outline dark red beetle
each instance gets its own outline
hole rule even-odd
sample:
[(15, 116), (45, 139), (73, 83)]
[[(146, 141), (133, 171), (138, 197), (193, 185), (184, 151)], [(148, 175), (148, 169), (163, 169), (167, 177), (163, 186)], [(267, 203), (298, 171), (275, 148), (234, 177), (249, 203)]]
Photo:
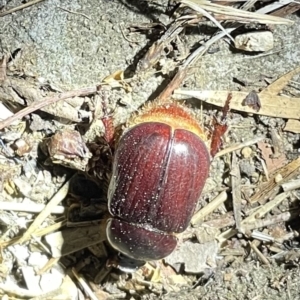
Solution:
[(137, 115), (131, 119), (127, 128), (118, 143), (113, 166), (113, 171), (108, 193), (109, 209), (113, 218), (109, 220), (107, 227), (107, 236), (110, 243), (114, 248), (127, 256), (136, 260), (147, 261), (160, 259), (169, 255), (175, 248), (177, 244), (176, 234), (184, 231), (188, 226), (208, 175), (210, 161), (210, 157), (205, 143), (206, 139), (205, 133), (198, 123), (182, 105), (171, 103), (153, 103), (147, 106)]

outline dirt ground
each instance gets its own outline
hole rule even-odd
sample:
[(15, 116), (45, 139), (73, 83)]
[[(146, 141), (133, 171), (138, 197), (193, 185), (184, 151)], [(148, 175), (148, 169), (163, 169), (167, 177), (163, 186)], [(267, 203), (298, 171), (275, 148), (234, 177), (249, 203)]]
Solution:
[[(38, 78), (38, 82), (49, 83), (56, 91), (65, 91), (97, 84), (105, 77), (118, 70), (124, 70), (127, 79), (134, 74), (137, 63), (159, 35), (154, 31), (129, 33), (128, 28), (134, 24), (169, 21), (165, 11), (168, 0), (147, 1), (113, 0), (64, 0), (43, 1), (23, 10), (0, 17), (0, 54), (20, 52), (16, 67), (21, 73), (33, 78)], [(280, 25), (269, 26), (274, 35), (274, 48), (266, 54), (247, 54), (232, 49), (227, 38), (213, 45), (213, 49), (199, 60), (188, 78), (184, 81), (184, 87), (199, 90), (232, 90), (257, 91), (266, 86), (266, 81), (271, 82), (300, 65), (300, 14), (287, 17), (295, 22), (293, 26)], [(259, 300), (300, 299), (299, 278), (299, 268), (297, 259), (290, 264), (273, 262), (268, 267), (252, 257), (247, 260), (241, 259), (227, 260), (219, 256), (217, 265), (213, 269), (213, 275), (202, 282), (173, 292), (164, 292), (159, 296), (150, 292), (138, 297), (126, 294), (127, 299), (198, 299), (223, 300), (240, 299)], [(115, 125), (123, 124), (130, 114), (148, 100), (153, 100), (166, 85), (173, 74), (172, 65), (164, 74), (156, 72), (135, 84), (131, 93), (117, 93), (110, 97), (110, 105), (114, 109)], [(244, 141), (252, 139), (258, 135), (268, 133), (269, 128), (277, 128), (283, 138), (285, 152), (294, 152), (299, 150), (299, 134), (281, 132), (286, 120), (261, 116), (255, 117), (244, 114), (232, 113), (233, 130), (230, 136), (231, 141)], [(202, 199), (198, 207), (202, 206), (220, 191), (227, 170), (226, 163), (219, 157), (213, 163), (205, 191), (210, 196)], [(207, 26), (199, 26), (190, 31), (187, 30), (182, 38), (186, 48), (190, 49), (209, 36), (211, 29)], [(204, 107), (205, 122), (218, 110), (214, 107)], [(0, 6), (14, 7), (20, 5), (20, 0), (0, 1)], [(199, 101), (190, 101), (195, 113), (200, 116), (201, 112)], [(295, 76), (293, 81), (300, 85), (300, 76)], [(256, 122), (256, 130), (249, 129)]]

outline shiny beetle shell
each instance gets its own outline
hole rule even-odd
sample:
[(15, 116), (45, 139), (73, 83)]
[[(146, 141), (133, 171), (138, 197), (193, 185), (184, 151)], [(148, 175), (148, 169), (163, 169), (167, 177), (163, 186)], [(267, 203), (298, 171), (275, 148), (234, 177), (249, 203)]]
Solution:
[(108, 194), (110, 214), (114, 217), (108, 222), (107, 233), (109, 242), (115, 249), (132, 258), (139, 260), (153, 260), (160, 259), (170, 254), (175, 248), (177, 244), (176, 234), (184, 231), (188, 226), (208, 175), (210, 160), (206, 145), (202, 139), (204, 135), (196, 121), (180, 105), (171, 104), (151, 107), (147, 109), (134, 119), (134, 124), (124, 133), (119, 142), (114, 158), (113, 171)]

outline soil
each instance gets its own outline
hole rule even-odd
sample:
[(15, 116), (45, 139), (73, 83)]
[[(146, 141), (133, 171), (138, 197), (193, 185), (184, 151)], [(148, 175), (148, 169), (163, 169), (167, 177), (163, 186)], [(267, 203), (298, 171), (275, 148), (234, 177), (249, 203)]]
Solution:
[[(137, 63), (159, 36), (159, 30), (155, 30), (129, 33), (128, 27), (138, 24), (153, 22), (167, 22), (168, 18), (165, 12), (168, 1), (85, 0), (43, 1), (32, 6), (0, 18), (0, 53), (19, 53), (15, 68), (21, 74), (49, 83), (55, 90), (64, 91), (98, 84), (102, 79), (118, 70), (124, 70), (126, 79), (132, 77), (135, 72)], [(293, 26), (280, 25), (269, 27), (274, 35), (274, 47), (270, 52), (261, 54), (236, 51), (229, 44), (229, 39), (224, 39), (214, 45), (210, 52), (200, 59), (188, 78), (184, 81), (184, 87), (201, 90), (232, 90), (259, 91), (271, 82), (300, 65), (300, 22), (299, 13), (287, 17), (295, 22)], [(224, 257), (219, 259), (212, 276), (194, 286), (184, 288), (158, 296), (150, 291), (138, 296), (127, 294), (127, 299), (228, 299), (271, 300), (288, 299), (300, 299), (299, 280), (299, 267), (297, 261), (289, 264), (272, 262), (268, 267), (255, 258), (225, 261)], [(115, 126), (123, 124), (132, 112), (136, 111), (146, 101), (153, 100), (167, 84), (174, 73), (171, 66), (164, 72), (154, 72), (149, 76), (134, 83), (130, 95), (124, 91), (116, 93), (109, 97), (109, 106), (115, 117)], [(299, 149), (299, 135), (281, 131), (287, 120), (258, 116), (254, 117), (249, 115), (232, 112), (231, 117), (232, 131), (227, 139), (234, 141), (244, 141), (249, 140), (260, 134), (268, 134), (271, 127), (276, 129), (281, 133), (286, 154)], [(228, 165), (224, 159), (218, 158), (213, 162), (203, 198), (199, 203), (199, 208), (211, 200), (224, 186), (224, 174), (228, 174)], [(185, 32), (181, 39), (187, 49), (195, 48), (200, 41), (206, 39), (213, 29), (204, 25)], [(218, 109), (210, 106), (204, 106), (203, 124), (208, 124), (210, 118), (217, 113)], [(202, 113), (199, 101), (192, 100), (188, 103), (199, 117)], [(21, 3), (16, 0), (0, 2), (0, 6), (15, 7)], [(294, 77), (293, 81), (300, 84), (300, 75)], [(175, 60), (166, 56), (165, 62)], [(249, 129), (255, 123), (255, 130)]]

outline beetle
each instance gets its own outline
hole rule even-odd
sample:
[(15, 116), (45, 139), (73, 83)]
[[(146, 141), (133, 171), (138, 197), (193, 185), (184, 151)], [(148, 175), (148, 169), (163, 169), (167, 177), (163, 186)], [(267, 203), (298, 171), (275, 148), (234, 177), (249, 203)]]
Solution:
[(108, 191), (108, 208), (112, 217), (108, 221), (106, 230), (107, 238), (111, 246), (127, 257), (137, 261), (148, 261), (161, 259), (169, 255), (177, 246), (177, 234), (182, 232), (188, 227), (209, 172), (210, 162), (210, 156), (206, 144), (206, 134), (197, 121), (191, 114), (185, 106), (171, 101), (163, 102), (157, 101), (147, 105), (138, 113), (131, 118), (119, 140), (114, 157), (112, 174)]

